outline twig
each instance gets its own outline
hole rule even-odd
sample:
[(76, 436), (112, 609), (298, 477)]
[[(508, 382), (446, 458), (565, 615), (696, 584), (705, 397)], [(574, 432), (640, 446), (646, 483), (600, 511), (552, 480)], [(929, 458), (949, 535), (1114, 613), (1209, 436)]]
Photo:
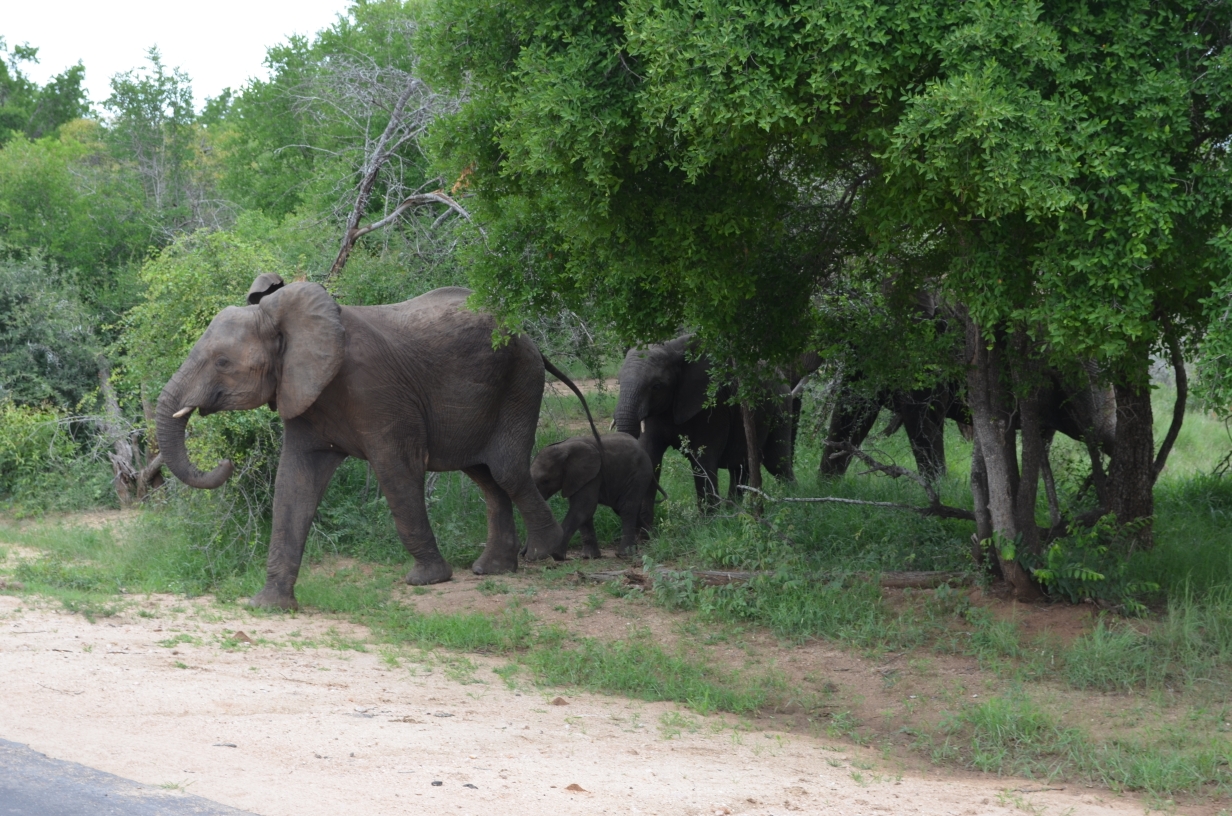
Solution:
[(84, 691), (68, 691), (48, 686), (38, 682), (38, 685), (46, 689), (54, 691), (60, 693), (74, 696), (79, 695), (84, 693)]
[[(670, 570), (662, 567), (657, 567), (649, 573), (636, 569), (598, 571), (587, 573), (577, 570), (578, 581), (589, 581), (600, 583), (616, 580), (649, 589), (657, 578), (678, 578), (687, 576), (707, 586), (718, 586), (747, 583), (755, 578), (773, 574), (769, 571)], [(919, 571), (915, 572), (883, 572), (877, 575), (876, 581), (882, 588), (897, 589), (934, 589), (943, 585), (966, 586), (975, 582), (974, 574), (951, 571)], [(853, 580), (872, 581), (875, 575), (865, 572), (837, 576), (823, 574), (812, 576), (816, 581), (829, 581), (837, 578), (845, 582)]]
[(881, 472), (893, 478), (906, 477), (920, 485), (928, 497), (931, 505), (940, 505), (940, 499), (933, 486), (920, 474), (897, 465), (886, 464), (878, 462), (865, 452), (848, 442), (838, 443), (827, 443), (827, 447), (835, 447), (842, 451), (858, 458), (870, 468), (870, 472)]
[[(975, 521), (974, 512), (944, 505), (939, 503), (925, 507), (889, 502), (862, 500), (834, 497), (788, 497), (778, 498), (772, 497), (762, 491), (757, 491), (765, 500), (774, 502), (817, 503), (833, 503), (876, 507), (914, 512), (924, 516), (932, 516), (970, 521)], [(742, 485), (737, 488), (743, 491), (752, 491), (755, 489)]]

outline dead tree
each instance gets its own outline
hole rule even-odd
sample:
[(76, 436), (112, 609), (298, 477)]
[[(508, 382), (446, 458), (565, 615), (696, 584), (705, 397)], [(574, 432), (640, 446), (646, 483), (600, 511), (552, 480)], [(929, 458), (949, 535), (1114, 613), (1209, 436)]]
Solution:
[(97, 358), (99, 373), (100, 389), (103, 405), (103, 413), (99, 421), (102, 433), (110, 448), (107, 455), (113, 469), (113, 483), (117, 498), (122, 508), (127, 508), (144, 500), (149, 493), (163, 484), (161, 454), (150, 450), (142, 451), (140, 440), (143, 433), (124, 418), (110, 379), (110, 367), (106, 358), (101, 355)]
[[(362, 55), (334, 56), (292, 92), (295, 112), (328, 128), (337, 128), (355, 135), (349, 142), (330, 149), (315, 145), (288, 145), (281, 148), (323, 151), (342, 159), (354, 169), (348, 175), (335, 179), (336, 193), (335, 217), (345, 225), (338, 255), (324, 278), (327, 284), (338, 277), (360, 237), (392, 224), (409, 211), (430, 203), (447, 207), (437, 224), (452, 212), (469, 219), (469, 214), (445, 190), (440, 178), (426, 181), (416, 173), (419, 140), (435, 117), (457, 110), (458, 98), (436, 93), (415, 74), (413, 63), (410, 70), (379, 62)], [(405, 40), (408, 53), (414, 25), (398, 22), (388, 36)], [(374, 218), (367, 226), (361, 224), (366, 217)]]

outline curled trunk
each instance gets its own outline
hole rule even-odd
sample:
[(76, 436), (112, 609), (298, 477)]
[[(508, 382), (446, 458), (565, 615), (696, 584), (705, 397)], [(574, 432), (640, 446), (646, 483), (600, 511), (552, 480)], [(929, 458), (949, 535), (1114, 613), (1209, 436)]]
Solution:
[(185, 433), (191, 410), (178, 418), (173, 415), (183, 407), (182, 401), (183, 389), (178, 373), (167, 385), (160, 396), (156, 413), (157, 436), (159, 447), (164, 463), (178, 479), (194, 488), (213, 489), (222, 485), (231, 475), (233, 468), (231, 460), (225, 460), (208, 473), (200, 470), (194, 466), (189, 458), (185, 442)]

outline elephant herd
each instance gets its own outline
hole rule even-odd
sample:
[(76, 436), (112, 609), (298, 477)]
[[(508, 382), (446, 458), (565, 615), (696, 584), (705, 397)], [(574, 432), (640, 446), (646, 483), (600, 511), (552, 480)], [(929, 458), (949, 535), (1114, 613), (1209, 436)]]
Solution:
[[(157, 436), (165, 462), (178, 479), (195, 488), (217, 488), (232, 475), (231, 461), (202, 473), (189, 459), (184, 437), (190, 415), (270, 406), (285, 424), (276, 480), (266, 584), (251, 600), (255, 606), (295, 608), (295, 586), (311, 521), (335, 470), (348, 455), (368, 460), (387, 500), (400, 539), (415, 562), (405, 581), (416, 586), (450, 580), (452, 569), (439, 552), (428, 518), (424, 492), (426, 472), (462, 471), (482, 489), (487, 507), (487, 541), (472, 570), (479, 575), (516, 571), (520, 548), (512, 511), (516, 504), (525, 524), (525, 559), (564, 558), (568, 540), (580, 529), (585, 557), (599, 555), (592, 519), (598, 503), (614, 508), (623, 523), (619, 554), (627, 554), (651, 526), (660, 464), (668, 447), (680, 450), (692, 462), (698, 501), (708, 507), (718, 503), (718, 470), (730, 471), (729, 498), (747, 476), (748, 448), (740, 407), (730, 404), (731, 385), (710, 386), (711, 361), (697, 351), (690, 336), (629, 352), (620, 371), (614, 434), (586, 436), (547, 446), (531, 461), (547, 371), (571, 387), (589, 414), (582, 392), (523, 335), (504, 335), (496, 343), (494, 318), (466, 307), (469, 289), (441, 288), (396, 305), (342, 307), (320, 284), (288, 283), (267, 272), (254, 281), (244, 307), (227, 307), (215, 317), (161, 393), (157, 410)], [(774, 395), (754, 412), (754, 434), (768, 473), (792, 480), (792, 451), (799, 410), (795, 375), (762, 384)], [(947, 412), (944, 395), (887, 396), (904, 418), (918, 461), (945, 466), (937, 429)], [(836, 409), (833, 431), (858, 445), (871, 426), (868, 404), (858, 413)], [(570, 503), (562, 524), (556, 521), (545, 500), (559, 491)], [(816, 368), (820, 360), (805, 360), (800, 373)]]

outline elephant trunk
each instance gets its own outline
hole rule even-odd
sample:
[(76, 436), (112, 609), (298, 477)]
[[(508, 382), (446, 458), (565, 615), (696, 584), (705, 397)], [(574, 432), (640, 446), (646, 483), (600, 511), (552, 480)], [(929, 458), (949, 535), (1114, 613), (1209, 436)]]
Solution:
[(640, 410), (643, 400), (640, 388), (634, 387), (626, 388), (622, 387), (619, 396), (614, 415), (616, 430), (639, 439), (641, 431), (641, 423), (644, 418)]
[(185, 431), (193, 406), (183, 406), (184, 389), (181, 374), (177, 373), (160, 394), (156, 414), (156, 423), (158, 443), (166, 465), (178, 479), (192, 487), (202, 489), (213, 489), (222, 485), (232, 474), (234, 464), (229, 460), (224, 460), (210, 472), (203, 472), (194, 466), (189, 458), (185, 442)]

